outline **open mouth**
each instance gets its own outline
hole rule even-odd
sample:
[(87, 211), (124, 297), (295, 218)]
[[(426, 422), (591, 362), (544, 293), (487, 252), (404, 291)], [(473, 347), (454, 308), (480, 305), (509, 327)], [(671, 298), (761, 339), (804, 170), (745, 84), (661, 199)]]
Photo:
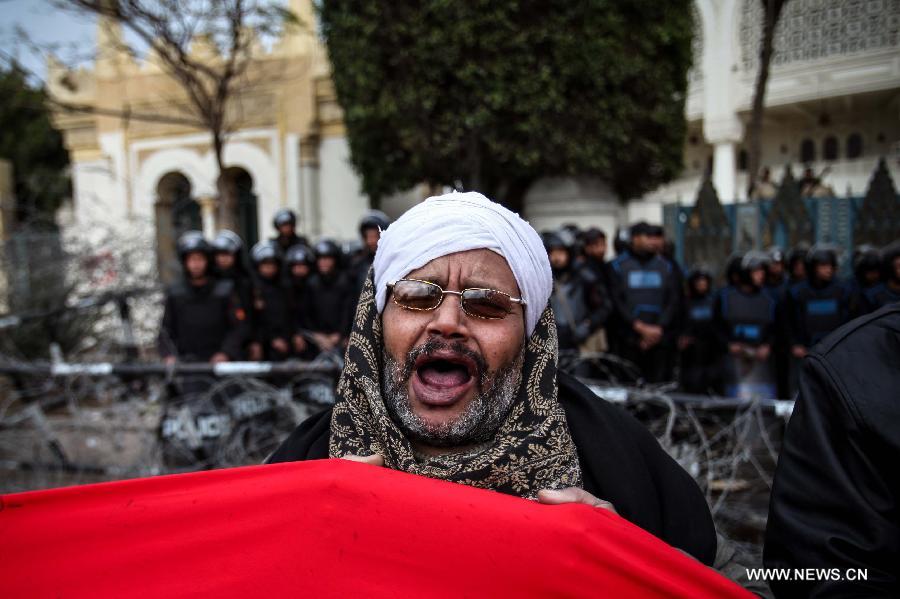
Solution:
[(416, 399), (425, 404), (437, 406), (447, 406), (456, 403), (473, 385), (478, 373), (478, 368), (474, 360), (465, 354), (449, 351), (439, 351), (421, 356), (416, 360), (412, 384)]

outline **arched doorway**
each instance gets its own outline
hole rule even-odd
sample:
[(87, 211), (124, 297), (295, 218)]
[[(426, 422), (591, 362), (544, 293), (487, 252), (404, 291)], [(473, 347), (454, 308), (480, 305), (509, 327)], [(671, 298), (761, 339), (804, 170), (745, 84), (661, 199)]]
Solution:
[(223, 178), (236, 195), (234, 222), (238, 223), (236, 232), (244, 241), (246, 247), (251, 248), (258, 240), (258, 199), (253, 190), (254, 184), (253, 178), (245, 169), (238, 167), (231, 167), (224, 170)]
[(187, 230), (202, 230), (200, 206), (192, 197), (191, 183), (181, 172), (168, 172), (157, 183), (157, 197), (155, 209), (158, 272), (162, 282), (169, 283), (175, 280), (180, 274), (180, 265), (177, 257), (176, 246), (178, 238)]

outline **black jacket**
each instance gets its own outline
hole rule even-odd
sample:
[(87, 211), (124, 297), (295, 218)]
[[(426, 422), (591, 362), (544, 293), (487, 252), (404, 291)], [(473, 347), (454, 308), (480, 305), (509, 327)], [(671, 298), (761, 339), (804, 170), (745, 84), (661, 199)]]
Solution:
[(583, 268), (579, 269), (573, 268), (560, 273), (554, 272), (554, 288), (550, 300), (556, 320), (560, 350), (576, 350), (588, 337), (605, 324), (611, 310), (611, 304), (602, 283), (590, 272)]
[[(572, 376), (559, 372), (558, 377), (560, 401), (565, 411), (569, 428), (577, 448), (586, 490), (596, 496), (612, 503), (620, 515), (670, 544), (685, 551), (708, 565), (712, 565), (716, 554), (717, 543), (714, 525), (705, 499), (694, 481), (659, 445), (653, 437), (641, 424), (622, 409), (599, 398)], [(327, 410), (311, 417), (301, 424), (269, 458), (269, 463), (328, 458), (331, 410)]]
[(317, 273), (309, 277), (307, 285), (308, 299), (308, 324), (312, 331), (326, 334), (339, 333), (343, 336), (349, 336), (355, 307), (358, 299), (354, 283), (346, 273), (336, 272), (326, 276)]
[(241, 357), (244, 330), (241, 325), (246, 316), (232, 282), (228, 280), (211, 280), (198, 288), (184, 279), (167, 288), (162, 324), (158, 339), (158, 349), (161, 357), (175, 356), (184, 361), (208, 361), (215, 353), (223, 352), (233, 361)]
[(789, 332), (791, 345), (813, 346), (846, 322), (849, 317), (850, 300), (848, 290), (836, 280), (822, 286), (814, 286), (808, 281), (803, 281), (791, 287), (786, 297)]
[(772, 582), (772, 587), (778, 596), (900, 597), (900, 407), (900, 303), (845, 324), (812, 350), (804, 362), (797, 401), (785, 434), (771, 496), (764, 557), (767, 568), (841, 568), (860, 568), (868, 570), (868, 581)]
[(626, 337), (637, 337), (632, 328), (635, 319), (639, 319), (645, 323), (659, 325), (668, 333), (677, 326), (676, 320), (681, 308), (681, 280), (672, 263), (657, 255), (639, 256), (626, 251), (610, 263), (612, 288), (611, 293), (617, 319)]
[(273, 339), (279, 338), (288, 341), (293, 333), (294, 327), (290, 312), (288, 294), (280, 283), (280, 278), (266, 279), (259, 277), (256, 282), (255, 289), (256, 296), (254, 304), (255, 310), (256, 340), (262, 343), (267, 352), (269, 345)]
[(747, 293), (738, 287), (728, 286), (721, 290), (717, 297), (714, 308), (715, 330), (721, 348), (725, 348), (730, 341), (755, 346), (774, 343), (777, 311), (777, 302), (771, 295), (763, 290)]

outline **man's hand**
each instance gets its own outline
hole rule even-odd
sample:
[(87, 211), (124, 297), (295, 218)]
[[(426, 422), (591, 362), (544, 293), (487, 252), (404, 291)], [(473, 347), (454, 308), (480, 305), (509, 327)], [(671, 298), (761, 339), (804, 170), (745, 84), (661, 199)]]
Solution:
[(282, 338), (274, 338), (271, 342), (272, 348), (279, 352), (284, 353), (288, 353), (290, 349), (287, 342)]
[(164, 363), (168, 366), (171, 366), (175, 364), (176, 364), (177, 360), (176, 356), (168, 356), (164, 359)]
[(313, 333), (312, 336), (314, 341), (321, 351), (327, 351), (331, 350), (333, 346), (330, 340), (330, 336), (320, 333)]
[(729, 342), (728, 347), (729, 353), (733, 355), (739, 355), (743, 353), (744, 349), (743, 344), (735, 342)]
[(684, 350), (695, 342), (695, 338), (693, 336), (683, 335), (678, 338), (678, 349), (683, 351)]
[(769, 358), (771, 350), (770, 345), (764, 344), (759, 346), (756, 350), (756, 354), (755, 356), (758, 361), (765, 361)]
[(225, 353), (221, 352), (216, 352), (210, 359), (211, 364), (216, 364), (229, 361), (228, 357)]
[(804, 358), (807, 354), (807, 350), (804, 346), (800, 345), (793, 345), (791, 350), (792, 355), (797, 358)]
[(645, 323), (639, 320), (635, 320), (633, 326), (634, 331), (638, 333), (641, 338), (639, 342), (639, 346), (642, 351), (646, 351), (656, 345), (661, 341), (663, 333), (662, 327)]
[(261, 361), (263, 358), (263, 354), (261, 344), (257, 342), (252, 342), (248, 347), (248, 354), (249, 360), (254, 361)]
[(294, 335), (292, 339), (294, 350), (297, 353), (301, 353), (305, 351), (307, 347), (307, 343), (303, 336), (298, 334), (299, 335)]
[(349, 454), (342, 457), (341, 459), (382, 467), (384, 466), (384, 460), (382, 456), (378, 454), (374, 454), (370, 456), (362, 456)]
[(556, 505), (572, 503), (579, 503), (598, 508), (606, 509), (611, 511), (617, 513), (614, 507), (610, 502), (602, 500), (594, 496), (583, 489), (575, 487), (570, 487), (560, 490), (552, 490), (546, 489), (538, 492), (537, 498), (540, 503), (550, 505)]
[(662, 340), (663, 334), (663, 330), (661, 326), (647, 324), (649, 325), (645, 325), (646, 329), (646, 338), (651, 346), (658, 344)]

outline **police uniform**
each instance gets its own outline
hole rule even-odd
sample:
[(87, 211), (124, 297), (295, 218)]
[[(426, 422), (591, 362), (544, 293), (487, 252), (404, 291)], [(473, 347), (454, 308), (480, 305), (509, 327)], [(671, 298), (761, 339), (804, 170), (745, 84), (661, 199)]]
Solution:
[[(701, 296), (693, 293), (689, 286), (688, 296), (684, 304), (683, 329), (682, 334), (691, 341), (680, 353), (681, 366), (680, 370), (681, 386), (684, 391), (692, 393), (721, 393), (720, 366), (721, 346), (715, 333), (714, 325), (715, 295), (711, 290)], [(688, 279), (690, 285), (692, 280), (701, 274), (692, 274)], [(707, 280), (711, 281), (711, 277), (706, 275)]]
[(211, 279), (199, 287), (185, 280), (174, 283), (167, 290), (162, 324), (158, 345), (160, 356), (164, 358), (174, 356), (183, 362), (208, 361), (215, 353), (224, 353), (231, 360), (240, 360), (243, 341), (240, 326), (245, 314), (239, 303), (232, 281)]
[[(658, 255), (638, 256), (630, 252), (625, 252), (612, 261), (611, 266), (613, 284), (612, 299), (622, 339), (619, 351), (622, 357), (635, 363), (649, 382), (657, 382), (666, 379), (672, 351), (666, 340), (674, 325), (680, 304), (680, 290), (671, 263)], [(632, 328), (635, 320), (662, 327), (664, 340), (645, 352), (638, 347), (639, 338)]]
[(161, 358), (176, 357), (183, 362), (208, 361), (217, 353), (222, 353), (232, 360), (239, 359), (243, 342), (240, 324), (246, 317), (232, 282), (227, 280), (217, 280), (211, 277), (211, 248), (199, 231), (189, 231), (179, 239), (177, 249), (182, 265), (189, 254), (201, 252), (207, 259), (207, 268), (203, 284), (197, 285), (190, 279), (185, 269), (183, 279), (168, 287), (166, 293), (163, 317), (158, 340), (158, 349)]
[[(769, 294), (758, 288), (750, 292), (739, 287), (730, 286), (723, 289), (718, 296), (715, 310), (716, 314), (716, 328), (722, 347), (726, 347), (731, 343), (737, 343), (752, 349), (765, 345), (772, 346), (775, 340), (776, 302)], [(761, 362), (752, 357), (729, 354), (725, 357), (725, 395), (732, 397), (744, 397), (757, 396), (771, 398), (777, 394), (775, 375), (771, 365), (771, 356), (766, 360)]]
[(848, 320), (849, 301), (847, 289), (835, 280), (821, 286), (815, 286), (808, 280), (796, 284), (791, 287), (788, 296), (789, 325), (791, 345), (800, 345), (808, 348), (814, 345)]
[(291, 321), (287, 295), (283, 286), (280, 272), (281, 266), (281, 259), (277, 249), (272, 242), (260, 242), (251, 250), (251, 257), (256, 268), (264, 261), (274, 261), (280, 270), (270, 278), (260, 276), (257, 271), (254, 288), (255, 340), (262, 347), (264, 360), (281, 361), (289, 356), (290, 350), (285, 351), (274, 348), (272, 342), (277, 339), (283, 340), (289, 347), (293, 328)]

